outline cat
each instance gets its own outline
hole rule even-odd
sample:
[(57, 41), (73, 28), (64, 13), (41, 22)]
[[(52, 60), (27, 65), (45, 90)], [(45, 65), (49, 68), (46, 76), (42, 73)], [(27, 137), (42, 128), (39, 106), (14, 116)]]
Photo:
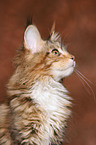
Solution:
[(16, 69), (9, 81), (7, 87), (8, 101), (0, 105), (0, 145), (49, 145), (53, 144), (56, 145), (60, 145), (63, 141), (64, 136), (68, 118), (71, 114), (71, 98), (68, 94), (68, 92), (61, 82), (62, 79), (72, 74), (74, 70), (76, 64), (75, 57), (68, 52), (65, 47), (61, 42), (61, 38), (59, 34), (55, 32), (55, 23), (52, 27), (48, 39), (44, 40), (42, 39), (39, 31), (35, 25), (31, 24), (25, 29), (24, 36), (23, 47), (18, 53), (15, 59), (15, 65)]

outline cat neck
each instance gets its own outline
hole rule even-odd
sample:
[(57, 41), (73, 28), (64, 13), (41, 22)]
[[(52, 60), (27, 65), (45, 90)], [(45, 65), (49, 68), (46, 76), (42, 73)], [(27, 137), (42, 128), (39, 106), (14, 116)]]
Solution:
[(70, 106), (71, 102), (70, 103), (71, 98), (72, 97), (68, 96), (68, 92), (66, 88), (64, 87), (62, 83), (56, 81), (51, 77), (45, 76), (45, 77), (37, 79), (33, 84), (32, 82), (32, 86), (30, 86), (30, 88), (26, 89), (28, 88), (22, 89), (23, 88), (16, 89), (12, 89), (8, 90), (8, 93), (12, 101), (12, 98), (16, 97), (20, 97), (20, 96), (24, 98), (25, 97), (31, 97), (32, 100), (33, 98), (35, 102), (44, 108), (46, 108), (46, 110), (49, 110), (53, 108), (53, 111), (57, 106), (57, 108), (61, 106), (65, 104), (68, 106)]
[(70, 103), (71, 98), (68, 96), (68, 92), (67, 90), (61, 83), (57, 82), (53, 79), (48, 77), (47, 79), (47, 76), (44, 80), (40, 80), (35, 82), (35, 83), (32, 87), (30, 91), (31, 91), (32, 100), (33, 98), (35, 101), (36, 102), (45, 109), (46, 107), (46, 110), (54, 111), (55, 109), (59, 109), (58, 110), (63, 107), (64, 107), (64, 103), (66, 106), (70, 106), (71, 102)]

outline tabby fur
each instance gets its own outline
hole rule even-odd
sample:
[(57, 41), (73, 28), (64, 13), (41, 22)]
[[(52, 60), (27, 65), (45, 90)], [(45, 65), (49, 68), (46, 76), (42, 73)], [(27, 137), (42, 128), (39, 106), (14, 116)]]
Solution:
[(61, 79), (66, 77), (70, 75), (74, 71), (75, 65), (75, 57), (69, 53), (67, 51), (65, 47), (61, 42), (60, 36), (55, 31), (54, 24), (52, 28), (48, 40), (43, 40), (36, 26), (34, 25), (28, 25), (24, 33), (24, 40), (23, 47), (18, 53), (15, 59), (15, 63), (16, 69), (9, 81), (7, 87), (8, 101), (0, 105), (0, 145), (52, 145), (50, 144), (60, 145), (63, 141), (63, 137), (65, 132), (65, 128), (67, 124), (67, 121), (71, 113), (70, 109), (71, 105), (71, 98), (68, 94), (67, 89), (61, 84)]

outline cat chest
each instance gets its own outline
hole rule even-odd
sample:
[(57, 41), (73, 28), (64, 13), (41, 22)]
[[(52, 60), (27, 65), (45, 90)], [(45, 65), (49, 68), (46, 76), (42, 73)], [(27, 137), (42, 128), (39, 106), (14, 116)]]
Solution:
[(42, 88), (39, 87), (38, 89), (34, 89), (32, 92), (32, 96), (37, 104), (38, 104), (38, 107), (39, 105), (42, 111), (42, 113), (44, 116), (45, 123), (50, 125), (51, 123), (51, 126), (56, 126), (62, 123), (60, 122), (64, 122), (63, 121), (65, 117), (66, 119), (69, 114), (69, 110), (67, 109), (67, 105), (68, 107), (70, 103), (71, 102), (67, 101), (68, 100), (64, 98), (64, 93), (61, 92), (63, 91), (59, 91), (55, 89), (49, 88), (51, 89), (46, 88), (48, 87)]

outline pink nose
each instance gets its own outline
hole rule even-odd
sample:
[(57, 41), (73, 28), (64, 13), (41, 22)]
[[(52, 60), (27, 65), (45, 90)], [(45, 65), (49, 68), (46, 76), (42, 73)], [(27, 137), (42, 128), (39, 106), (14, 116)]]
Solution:
[(74, 62), (75, 60), (75, 56), (71, 56), (71, 58)]

